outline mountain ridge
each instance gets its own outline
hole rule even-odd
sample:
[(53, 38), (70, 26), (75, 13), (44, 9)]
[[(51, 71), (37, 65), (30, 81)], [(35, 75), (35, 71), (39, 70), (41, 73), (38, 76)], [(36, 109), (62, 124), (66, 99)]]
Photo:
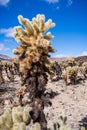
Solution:
[[(5, 61), (10, 61), (11, 63), (12, 59), (11, 57), (6, 55), (0, 54), (0, 60)], [(80, 61), (84, 62), (87, 61), (87, 56), (80, 56), (76, 57), (72, 57), (75, 58), (76, 61)], [(67, 59), (67, 57), (52, 57), (50, 58), (54, 61), (58, 61), (59, 62), (63, 61)]]
[(0, 60), (5, 61), (10, 61), (11, 63), (12, 59), (11, 57), (6, 55), (0, 54)]
[[(66, 60), (68, 57), (52, 57), (50, 58), (54, 61), (56, 61), (60, 62)], [(75, 58), (76, 61), (80, 61), (84, 62), (87, 61), (87, 56), (80, 56), (76, 57), (72, 57)]]

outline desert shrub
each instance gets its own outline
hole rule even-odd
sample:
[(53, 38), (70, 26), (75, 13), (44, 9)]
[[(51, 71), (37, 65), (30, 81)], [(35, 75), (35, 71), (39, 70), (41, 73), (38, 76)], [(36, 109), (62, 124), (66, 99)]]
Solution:
[(13, 62), (10, 62), (4, 61), (2, 62), (3, 70), (4, 73), (10, 81), (14, 81), (14, 76), (15, 74)]
[(72, 57), (67, 58), (66, 60), (62, 61), (61, 65), (64, 70), (65, 68), (70, 66), (71, 67), (75, 66), (76, 64), (76, 62), (74, 58)]
[(66, 61), (69, 67), (70, 66), (72, 66), (70, 67), (75, 66), (76, 62), (75, 64), (75, 59), (72, 57), (70, 57), (66, 59)]
[(78, 70), (78, 66), (69, 67), (71, 66), (67, 67), (64, 71), (63, 69), (62, 76), (62, 77), (65, 81), (67, 85), (68, 81), (69, 79), (71, 83), (71, 84), (75, 84), (77, 79)]
[(83, 62), (82, 66), (80, 66), (80, 71), (83, 75), (85, 80), (87, 77), (87, 62)]

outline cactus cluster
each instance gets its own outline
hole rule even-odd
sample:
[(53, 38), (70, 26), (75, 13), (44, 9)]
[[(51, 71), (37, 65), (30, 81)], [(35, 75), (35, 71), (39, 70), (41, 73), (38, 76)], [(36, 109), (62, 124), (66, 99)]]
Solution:
[[(54, 69), (52, 69), (55, 73), (56, 75), (56, 69), (57, 71), (56, 67), (57, 69), (59, 65), (60, 66), (57, 72), (59, 72), (57, 74), (59, 78), (58, 77), (58, 81), (59, 79), (63, 79), (66, 83), (67, 85), (68, 83), (75, 84), (80, 82), (81, 81), (85, 81), (83, 80), (87, 79), (87, 62), (85, 61), (86, 62), (77, 61), (73, 58), (71, 56), (69, 59), (68, 57), (65, 61), (59, 62), (61, 63), (56, 62), (56, 66), (54, 71)], [(52, 81), (55, 81), (55, 77), (52, 77)], [(53, 65), (55, 66), (55, 62)]]
[(68, 78), (72, 84), (75, 84), (76, 82), (78, 71), (78, 66), (76, 66), (70, 67), (70, 66), (65, 69), (67, 70), (63, 70), (62, 75), (62, 76), (66, 83), (68, 82)]
[(63, 67), (65, 68), (69, 66), (71, 66), (72, 67), (76, 65), (76, 62), (74, 58), (72, 57), (68, 57), (63, 63)]
[(28, 108), (27, 107), (23, 107), (19, 106), (17, 107), (13, 107), (13, 109), (9, 108), (11, 107), (6, 107), (4, 114), (0, 116), (0, 130), (26, 130), (26, 125), (28, 125), (30, 123), (31, 119), (30, 115), (29, 114)]
[(7, 77), (8, 80), (13, 81), (14, 81), (14, 75), (16, 75), (18, 73), (17, 68), (13, 62), (1, 61), (0, 62), (0, 73), (1, 71), (0, 76), (0, 82), (5, 82), (6, 78), (3, 77)]

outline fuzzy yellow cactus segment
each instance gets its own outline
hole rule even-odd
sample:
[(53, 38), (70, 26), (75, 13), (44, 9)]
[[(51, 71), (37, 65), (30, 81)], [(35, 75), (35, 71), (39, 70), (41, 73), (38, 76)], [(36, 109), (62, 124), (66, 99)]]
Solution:
[(41, 130), (40, 124), (39, 123), (35, 123), (34, 128), (34, 130)]
[(81, 130), (86, 130), (85, 127), (84, 128), (82, 125)]
[(12, 112), (11, 109), (12, 108), (6, 107), (6, 109), (3, 115), (1, 116), (0, 117), (0, 130), (10, 130), (10, 129), (12, 126), (13, 125), (11, 112)]
[(4, 122), (6, 126), (11, 127), (12, 127), (13, 123), (12, 120), (12, 116), (11, 112), (12, 112), (11, 108), (7, 107), (6, 108), (6, 109), (3, 115), (4, 119)]
[(17, 123), (13, 125), (13, 129), (11, 130), (26, 130), (26, 126), (24, 122), (20, 123)]
[(6, 107), (5, 110), (4, 114), (0, 116), (0, 130), (26, 130), (26, 125), (28, 125), (30, 123), (31, 119), (30, 115), (29, 114), (28, 108), (27, 107), (23, 107), (19, 106), (18, 107), (14, 107), (12, 110), (10, 107)]
[(34, 128), (29, 129), (32, 130), (41, 130), (41, 127), (39, 123), (35, 123), (33, 127)]
[(24, 122), (26, 124), (28, 124), (30, 121), (31, 120), (28, 109), (29, 108), (25, 107), (17, 106), (19, 107), (14, 107), (12, 111), (12, 115), (13, 123), (17, 123)]
[(25, 124), (29, 124), (31, 120), (31, 118), (29, 114), (29, 112), (27, 108), (28, 107), (24, 107), (23, 112), (23, 122), (25, 122)]
[(13, 123), (19, 123), (23, 121), (22, 114), (23, 108), (19, 106), (19, 107), (16, 108), (15, 106), (12, 111), (12, 115)]

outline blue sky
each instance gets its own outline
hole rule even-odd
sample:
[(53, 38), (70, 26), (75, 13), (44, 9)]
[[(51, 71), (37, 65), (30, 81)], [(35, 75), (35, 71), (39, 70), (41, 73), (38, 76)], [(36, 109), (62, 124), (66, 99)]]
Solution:
[(55, 37), (53, 41), (52, 39), (52, 43), (53, 47), (58, 51), (56, 53), (51, 56), (55, 56), (62, 57), (67, 56), (72, 56), (87, 55), (87, 0), (0, 0), (0, 54), (4, 54), (12, 57), (14, 56), (12, 52), (12, 50), (18, 46), (20, 45), (15, 41), (15, 40), (13, 37), (13, 30), (14, 26), (20, 25), (17, 18), (20, 14), (27, 18), (31, 19), (30, 20), (38, 14), (45, 14), (46, 19), (47, 21), (50, 17), (56, 24), (56, 26), (50, 30)]

